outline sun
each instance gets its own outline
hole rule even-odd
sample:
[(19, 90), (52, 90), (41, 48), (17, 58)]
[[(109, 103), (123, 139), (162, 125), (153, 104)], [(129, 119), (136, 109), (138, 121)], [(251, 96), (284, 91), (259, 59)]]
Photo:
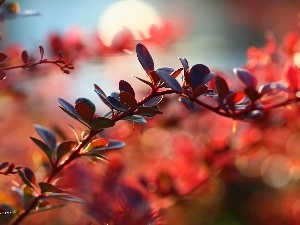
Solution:
[(160, 26), (161, 20), (158, 14), (154, 8), (150, 5), (146, 3), (139, 0), (122, 0), (111, 5), (107, 8), (99, 18), (98, 27), (98, 32), (99, 36), (103, 42), (106, 46), (110, 46), (115, 35), (121, 30), (125, 27), (129, 29), (137, 40), (142, 39), (141, 32), (144, 37), (149, 38), (149, 30), (150, 26), (154, 24)]

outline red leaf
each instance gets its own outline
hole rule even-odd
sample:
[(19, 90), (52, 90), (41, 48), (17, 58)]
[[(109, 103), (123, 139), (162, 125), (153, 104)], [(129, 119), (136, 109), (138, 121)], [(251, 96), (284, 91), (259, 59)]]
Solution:
[(132, 87), (129, 83), (123, 80), (122, 79), (119, 83), (119, 88), (120, 92), (126, 92), (133, 96), (134, 98), (135, 96), (135, 92)]
[(229, 89), (227, 83), (223, 78), (219, 76), (215, 76), (215, 84), (219, 99), (222, 101), (226, 98), (229, 93)]
[(297, 68), (294, 66), (290, 65), (286, 68), (285, 75), (285, 76), (287, 80), (289, 85), (289, 90), (290, 88), (292, 92), (293, 90), (293, 92), (298, 90), (299, 86), (299, 80)]
[(75, 109), (77, 113), (83, 120), (89, 124), (90, 124), (93, 118), (94, 114), (94, 113), (86, 103), (79, 101), (75, 104)]
[(108, 139), (103, 138), (99, 138), (92, 141), (92, 142), (88, 144), (88, 145), (84, 150), (87, 152), (91, 150), (100, 148), (105, 147), (107, 146), (109, 142)]
[(22, 55), (22, 61), (26, 64), (27, 63), (29, 58), (28, 53), (25, 49), (24, 52), (23, 50), (21, 57)]
[(7, 61), (8, 57), (5, 53), (1, 52), (0, 53), (0, 64), (5, 63), (3, 62)]
[(6, 73), (4, 71), (0, 71), (0, 81), (6, 78)]
[(121, 91), (119, 95), (120, 101), (121, 103), (129, 109), (130, 108), (136, 108), (137, 106), (137, 102), (135, 98), (130, 94), (127, 92)]
[(74, 141), (69, 141), (71, 140), (60, 143), (57, 149), (57, 160), (60, 160), (65, 154), (69, 152), (75, 147), (77, 143)]

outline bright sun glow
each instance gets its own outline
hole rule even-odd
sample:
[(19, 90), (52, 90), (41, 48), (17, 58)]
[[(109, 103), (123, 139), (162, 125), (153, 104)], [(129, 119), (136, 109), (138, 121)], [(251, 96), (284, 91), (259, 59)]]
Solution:
[(134, 36), (137, 40), (141, 38), (140, 31), (145, 37), (149, 37), (149, 27), (153, 24), (160, 25), (161, 23), (159, 16), (153, 7), (141, 1), (137, 0), (123, 0), (113, 4), (106, 9), (99, 19), (98, 28), (98, 32), (101, 39), (105, 45), (110, 46), (112, 42), (114, 36), (121, 30), (125, 27), (131, 30)]

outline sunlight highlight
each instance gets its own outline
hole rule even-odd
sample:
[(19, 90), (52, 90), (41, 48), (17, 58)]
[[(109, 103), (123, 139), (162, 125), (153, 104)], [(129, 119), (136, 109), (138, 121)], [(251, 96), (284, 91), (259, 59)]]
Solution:
[(135, 39), (138, 40), (143, 39), (143, 36), (147, 38), (150, 36), (149, 31), (150, 26), (154, 24), (159, 26), (161, 23), (160, 17), (153, 7), (146, 3), (138, 0), (123, 0), (113, 4), (105, 10), (99, 19), (98, 26), (98, 32), (99, 36), (103, 42), (106, 46), (110, 46), (114, 37), (117, 33), (125, 28), (129, 29), (132, 33)]

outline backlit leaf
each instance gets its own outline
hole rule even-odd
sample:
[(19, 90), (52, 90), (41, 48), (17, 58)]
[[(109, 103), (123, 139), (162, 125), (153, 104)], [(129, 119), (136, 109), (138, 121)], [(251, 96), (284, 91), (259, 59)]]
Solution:
[(115, 124), (115, 122), (110, 119), (103, 117), (97, 117), (95, 118), (94, 118), (91, 124), (91, 125), (94, 131), (95, 130), (100, 130), (106, 128), (113, 127)]
[(134, 97), (135, 97), (135, 92), (131, 85), (126, 81), (122, 80), (119, 82), (119, 88), (120, 92), (126, 92), (128, 93)]
[(107, 146), (99, 148), (100, 149), (94, 149), (89, 152), (95, 152), (108, 150), (117, 149), (125, 147), (125, 143), (121, 141), (112, 139), (108, 139), (108, 142)]
[(180, 75), (181, 71), (182, 73), (183, 68), (180, 68), (178, 69), (173, 72), (172, 72), (171, 76), (175, 78), (179, 75)]
[(182, 88), (175, 78), (171, 76), (171, 75), (166, 72), (162, 70), (158, 70), (160, 71), (156, 71), (158, 76), (162, 79), (167, 86), (168, 87), (177, 92), (180, 93), (182, 92)]
[(66, 204), (59, 204), (57, 205), (51, 205), (41, 206), (43, 207), (39, 206), (39, 207), (35, 209), (30, 211), (30, 213), (34, 213), (44, 211), (51, 210), (59, 208), (66, 206)]
[(59, 144), (57, 148), (57, 160), (59, 160), (66, 154), (72, 150), (72, 149), (78, 144), (74, 141), (67, 140), (69, 141), (65, 141)]
[(108, 139), (103, 138), (99, 138), (97, 139), (96, 139), (89, 143), (85, 149), (83, 149), (87, 152), (90, 151), (94, 149), (97, 149), (107, 146), (109, 142)]
[(24, 206), (28, 206), (33, 198), (34, 197), (33, 192), (33, 188), (29, 186), (25, 186), (22, 191), (23, 191), (23, 200), (22, 198), (24, 205)]
[(42, 126), (35, 124), (37, 125), (34, 125), (35, 128), (38, 133), (44, 141), (49, 147), (52, 151), (53, 150), (56, 148), (56, 136), (48, 129)]
[(256, 77), (251, 73), (247, 70), (239, 68), (235, 68), (233, 71), (244, 84), (247, 87), (254, 89), (256, 89), (258, 81), (257, 83), (257, 81)]
[(160, 80), (161, 82), (161, 78), (158, 76), (157, 71), (153, 70), (154, 71), (151, 71), (147, 74), (150, 79), (151, 80), (153, 84), (157, 84)]
[(154, 70), (154, 63), (152, 58), (149, 52), (145, 46), (139, 43), (136, 46), (136, 51), (138, 59), (144, 70), (148, 73), (153, 70)]
[(40, 188), (42, 193), (50, 192), (53, 193), (61, 193), (64, 191), (59, 188), (49, 183), (41, 182), (40, 181), (39, 186)]
[(99, 153), (93, 152), (89, 153), (84, 154), (84, 155), (93, 157), (95, 159), (101, 160), (108, 163), (109, 162), (108, 158), (103, 155)]

